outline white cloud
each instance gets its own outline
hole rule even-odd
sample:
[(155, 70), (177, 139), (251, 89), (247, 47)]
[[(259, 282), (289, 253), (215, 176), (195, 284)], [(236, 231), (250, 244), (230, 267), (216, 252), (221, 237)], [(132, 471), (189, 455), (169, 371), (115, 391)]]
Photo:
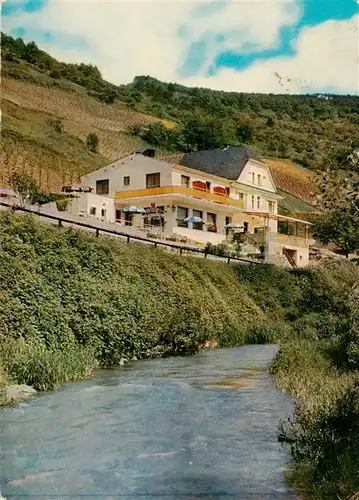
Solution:
[[(205, 39), (207, 43), (207, 58), (197, 77), (182, 79), (182, 83), (221, 89), (260, 92), (284, 92), (274, 73), (290, 78), (294, 92), (301, 90), (298, 82), (305, 80), (314, 82), (314, 87), (335, 87), (338, 91), (358, 92), (358, 62), (354, 62), (358, 55), (358, 33), (349, 29), (349, 21), (327, 23), (303, 31), (297, 43), (297, 56), (289, 58), (278, 58), (257, 63), (245, 71), (223, 70), (213, 77), (202, 76), (218, 54), (225, 50), (240, 50), (244, 43), (252, 43), (262, 49), (277, 47), (279, 28), (296, 22), (300, 15), (298, 4), (295, 0), (280, 3), (276, 0), (219, 1), (220, 8), (214, 11), (206, 0), (188, 2), (184, 0), (156, 2), (151, 0), (110, 1), (98, 0), (51, 0), (43, 9), (32, 13), (18, 13), (3, 19), (3, 29), (7, 32), (17, 27), (33, 30), (56, 32), (84, 37), (89, 45), (89, 49), (61, 50), (49, 42), (38, 44), (58, 59), (70, 62), (91, 62), (99, 67), (105, 78), (115, 83), (127, 83), (140, 74), (147, 74), (166, 81), (178, 81), (178, 70), (183, 64), (192, 42)], [(178, 36), (179, 29), (185, 27), (186, 36)], [(224, 36), (222, 42), (217, 38), (219, 34)]]
[[(359, 39), (358, 34), (359, 16), (354, 16), (351, 20), (343, 21), (328, 21), (315, 27), (303, 29), (295, 45), (296, 55), (289, 57), (278, 57), (264, 61), (258, 61), (252, 66), (244, 71), (240, 72), (229, 69), (224, 69), (211, 78), (187, 78), (185, 84), (191, 86), (208, 86), (220, 90), (239, 90), (245, 92), (275, 92), (303, 93), (331, 88), (341, 93), (359, 93)], [(279, 74), (285, 82), (282, 87), (275, 73)]]

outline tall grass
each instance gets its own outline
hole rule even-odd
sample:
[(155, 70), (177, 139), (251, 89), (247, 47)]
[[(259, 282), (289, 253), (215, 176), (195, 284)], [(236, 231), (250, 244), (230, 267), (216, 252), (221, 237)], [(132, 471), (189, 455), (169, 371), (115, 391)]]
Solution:
[(283, 439), (289, 443), (289, 450), (294, 461), (288, 479), (301, 498), (324, 500), (347, 499), (359, 489), (359, 448), (356, 437), (359, 431), (359, 373), (344, 371), (336, 366), (331, 359), (330, 353), (335, 347), (333, 340), (312, 341), (295, 339), (283, 345), (270, 367), (270, 371), (275, 378), (277, 386), (296, 397), (297, 402), (293, 416), (289, 421), (280, 423), (279, 431)]
[(93, 353), (89, 349), (75, 345), (68, 347), (63, 351), (46, 348), (43, 343), (31, 341), (27, 343), (22, 340), (11, 340), (1, 344), (2, 351), (1, 356), (3, 365), (6, 372), (13, 382), (20, 383), (26, 382), (37, 390), (42, 391), (52, 390), (64, 383), (78, 379), (88, 378), (96, 364)]

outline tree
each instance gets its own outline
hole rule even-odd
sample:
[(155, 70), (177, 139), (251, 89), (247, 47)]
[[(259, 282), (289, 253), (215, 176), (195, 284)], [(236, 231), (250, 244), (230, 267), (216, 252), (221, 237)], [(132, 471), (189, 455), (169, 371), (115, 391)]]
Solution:
[(91, 152), (96, 153), (98, 149), (99, 140), (97, 135), (94, 133), (89, 133), (87, 136), (86, 140), (86, 144), (88, 148)]
[(313, 236), (323, 243), (334, 243), (340, 252), (347, 257), (351, 253), (359, 252), (359, 181), (357, 177), (352, 176), (348, 178), (343, 178), (336, 170), (330, 169), (320, 175), (316, 180), (317, 194), (317, 204), (318, 212), (313, 218), (313, 227), (312, 225)]
[(242, 124), (237, 127), (236, 133), (237, 137), (242, 143), (249, 143), (252, 137), (252, 129), (250, 125), (248, 124)]
[(37, 62), (40, 56), (41, 52), (40, 50), (34, 42), (29, 42), (25, 47), (22, 57), (28, 62), (33, 64)]
[(20, 196), (20, 200), (21, 206), (25, 206), (26, 200), (32, 204), (37, 204), (39, 205), (50, 202), (53, 198), (51, 196), (43, 192), (32, 177), (26, 174), (14, 173), (11, 179), (11, 184), (13, 188)]
[(183, 138), (187, 148), (190, 151), (211, 149), (220, 148), (233, 144), (234, 140), (233, 133), (233, 124), (229, 121), (212, 118), (202, 118), (201, 116), (197, 116), (186, 121), (183, 131)]

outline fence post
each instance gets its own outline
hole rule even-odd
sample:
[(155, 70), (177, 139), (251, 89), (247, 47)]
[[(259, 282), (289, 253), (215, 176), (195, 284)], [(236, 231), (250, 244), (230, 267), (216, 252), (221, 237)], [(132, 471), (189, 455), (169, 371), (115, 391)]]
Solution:
[(207, 250), (205, 250), (204, 253), (204, 258), (207, 258)]
[(182, 255), (183, 251), (183, 247), (180, 247), (180, 255)]
[(58, 221), (58, 227), (62, 227), (62, 222), (59, 218)]
[(227, 263), (228, 265), (230, 262), (231, 258), (232, 257), (228, 256)]
[(157, 242), (154, 242), (154, 248), (157, 248)]
[(127, 244), (131, 243), (130, 242), (130, 236), (127, 236)]
[(99, 230), (100, 229), (96, 228), (96, 237), (99, 237)]

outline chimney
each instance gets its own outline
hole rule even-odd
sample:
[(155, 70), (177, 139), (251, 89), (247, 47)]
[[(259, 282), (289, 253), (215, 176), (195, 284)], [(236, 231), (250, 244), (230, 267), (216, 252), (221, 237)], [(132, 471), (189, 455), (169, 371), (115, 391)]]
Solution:
[(156, 151), (153, 149), (147, 149), (141, 153), (143, 154), (141, 155), (147, 156), (153, 158), (155, 158)]

